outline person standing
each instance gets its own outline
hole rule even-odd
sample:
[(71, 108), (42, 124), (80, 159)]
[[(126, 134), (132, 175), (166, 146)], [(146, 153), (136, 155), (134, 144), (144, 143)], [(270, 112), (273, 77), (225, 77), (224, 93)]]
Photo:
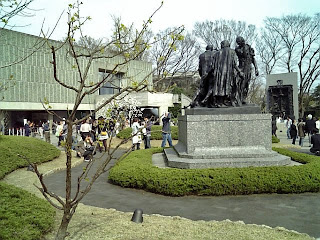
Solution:
[(63, 141), (63, 121), (60, 121), (60, 122), (56, 129), (56, 137), (58, 137), (58, 146), (62, 145), (61, 144), (62, 139)]
[(171, 148), (173, 145), (172, 146), (171, 129), (170, 123), (171, 117), (171, 113), (167, 112), (163, 115), (165, 116), (162, 118), (163, 127), (162, 125), (162, 142), (161, 147), (165, 147), (167, 140), (169, 145)]
[(305, 129), (306, 133), (308, 136), (309, 143), (309, 147), (311, 147), (311, 136), (313, 135), (313, 131), (316, 127), (316, 124), (310, 113), (307, 117), (306, 123), (305, 125)]
[(46, 142), (50, 143), (50, 134), (49, 121), (45, 121), (43, 125), (43, 128), (45, 140)]
[(26, 121), (28, 122), (24, 125), (25, 132), (25, 136), (29, 137), (31, 132), (30, 125), (30, 121)]
[(297, 128), (295, 124), (295, 120), (293, 120), (293, 121), (290, 128), (290, 135), (292, 139), (292, 144), (295, 145), (295, 143), (297, 136)]
[(86, 136), (90, 135), (92, 128), (90, 124), (89, 125), (90, 120), (88, 119), (86, 120), (84, 120), (86, 121), (82, 123), (80, 127), (80, 133), (83, 140), (84, 141), (86, 137)]
[[(107, 128), (107, 124), (105, 120), (101, 115), (98, 119), (98, 140), (101, 141), (102, 141), (104, 148), (105, 152), (107, 152), (107, 139), (109, 138)], [(99, 149), (100, 153), (102, 151), (101, 148), (100, 143), (99, 145)]]
[(43, 127), (44, 123), (41, 122), (43, 121), (40, 121), (38, 129), (40, 137), (42, 140), (44, 137), (44, 131)]
[(299, 119), (298, 120), (298, 124), (297, 129), (298, 127), (299, 144), (302, 148), (303, 146), (303, 141), (305, 137), (305, 123), (304, 123), (302, 118), (301, 118)]
[(277, 129), (277, 122), (275, 117), (273, 115), (272, 118), (272, 135), (276, 137), (277, 137), (276, 133)]
[(292, 123), (292, 121), (289, 116), (288, 118), (287, 116), (287, 120), (285, 126), (286, 124), (287, 132), (287, 138), (290, 139), (291, 139), (290, 130)]
[(144, 141), (145, 149), (151, 148), (151, 142), (150, 144), (151, 137), (151, 133), (152, 121), (147, 118), (149, 117), (145, 117), (144, 119), (145, 123), (145, 128)]
[(310, 152), (313, 153), (317, 154), (315, 155), (320, 155), (320, 138), (319, 129), (315, 128), (312, 131), (311, 141), (312, 147), (310, 148)]
[(131, 125), (132, 131), (132, 145), (133, 143), (132, 147), (132, 151), (137, 150), (141, 149), (140, 148), (140, 145), (142, 141), (141, 139), (141, 135), (140, 131), (139, 131), (141, 127), (139, 123), (139, 119), (138, 118), (134, 118), (132, 126)]
[(318, 129), (320, 129), (320, 118), (314, 120), (317, 120), (315, 122), (317, 130)]

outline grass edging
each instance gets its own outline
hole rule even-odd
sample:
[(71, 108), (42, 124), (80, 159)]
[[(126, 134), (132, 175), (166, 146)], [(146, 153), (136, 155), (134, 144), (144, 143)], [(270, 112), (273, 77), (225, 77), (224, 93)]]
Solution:
[[(55, 218), (55, 209), (45, 200), (41, 199), (34, 195), (24, 190), (4, 182), (0, 182), (0, 211), (1, 215), (0, 228), (0, 239), (12, 240), (19, 239), (39, 239), (50, 230), (53, 226)], [(54, 146), (38, 139), (18, 136), (0, 136), (0, 153), (2, 157), (0, 159), (0, 179), (2, 179), (8, 174), (19, 168), (28, 166), (28, 162), (17, 155), (18, 154), (25, 156), (33, 162), (36, 163), (47, 162), (59, 156), (61, 152)]]
[(120, 161), (110, 170), (109, 179), (111, 183), (125, 187), (136, 188), (160, 194), (172, 196), (195, 195), (239, 195), (269, 193), (289, 193), (320, 192), (320, 157), (295, 152), (285, 149), (276, 148), (272, 149), (282, 154), (291, 157), (293, 160), (305, 164), (298, 166), (292, 166), (288, 167), (284, 166), (262, 167), (236, 168), (196, 169), (176, 169), (166, 168), (162, 169), (152, 165), (152, 154), (162, 152), (162, 148), (154, 148), (145, 150), (135, 151), (129, 154), (128, 157)]

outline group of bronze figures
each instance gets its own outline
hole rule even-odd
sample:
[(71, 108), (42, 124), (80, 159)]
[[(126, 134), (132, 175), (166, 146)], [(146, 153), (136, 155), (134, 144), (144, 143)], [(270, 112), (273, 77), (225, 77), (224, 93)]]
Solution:
[(209, 44), (206, 48), (206, 51), (199, 56), (199, 73), (201, 78), (200, 82), (200, 86), (191, 104), (192, 108), (196, 106), (213, 108), (222, 107), (241, 106), (246, 103), (246, 99), (248, 92), (249, 84), (251, 79), (252, 65), (253, 63), (255, 70), (255, 75), (259, 76), (257, 65), (254, 56), (255, 56), (253, 48), (250, 45), (246, 44), (243, 37), (237, 37), (236, 40), (237, 45), (236, 49), (231, 49), (229, 41), (225, 40), (221, 42), (221, 50), (213, 50), (213, 46)]

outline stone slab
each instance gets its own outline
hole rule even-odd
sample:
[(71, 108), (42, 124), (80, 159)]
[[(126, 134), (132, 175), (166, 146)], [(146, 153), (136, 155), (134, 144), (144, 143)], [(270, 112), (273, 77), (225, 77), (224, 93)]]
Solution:
[(187, 115), (179, 117), (179, 146), (181, 145), (183, 149), (178, 151), (184, 151), (188, 154), (192, 154), (195, 152), (210, 152), (212, 148), (217, 149), (215, 148), (234, 147), (245, 147), (249, 148), (253, 146), (263, 147), (268, 150), (271, 150), (271, 114), (227, 114), (225, 115)]
[(260, 107), (256, 105), (252, 104), (248, 104), (240, 107), (229, 107), (213, 108), (199, 107), (188, 109), (185, 110), (185, 114), (188, 115), (219, 115), (242, 114), (257, 114), (261, 113)]
[(172, 148), (163, 149), (167, 160), (168, 167), (186, 169), (192, 169), (215, 168), (227, 168), (234, 167), (232, 168), (251, 167), (255, 167), (278, 166), (291, 166), (291, 160), (289, 157), (278, 154), (272, 156), (266, 157), (261, 157), (233, 158), (235, 157), (230, 158), (226, 158), (208, 159), (204, 158), (198, 159), (187, 158), (179, 157), (178, 153)]
[(184, 145), (180, 143), (174, 146), (174, 147), (179, 157), (186, 158), (208, 159), (231, 158), (263, 158), (275, 156), (278, 154), (277, 152), (268, 150), (262, 146), (243, 146), (221, 147), (201, 147), (195, 148), (193, 152), (188, 154)]

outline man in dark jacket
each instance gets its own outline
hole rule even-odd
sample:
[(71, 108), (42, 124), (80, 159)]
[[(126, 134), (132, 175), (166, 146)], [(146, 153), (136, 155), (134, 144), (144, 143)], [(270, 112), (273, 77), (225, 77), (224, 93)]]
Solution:
[(25, 136), (29, 137), (31, 132), (30, 125), (30, 121), (26, 121), (28, 122), (24, 125), (25, 132)]
[(309, 143), (309, 147), (311, 147), (311, 136), (313, 135), (313, 131), (316, 127), (316, 124), (314, 119), (313, 119), (311, 114), (310, 113), (307, 117), (306, 123), (305, 125), (305, 129), (307, 136), (308, 134)]
[(311, 137), (311, 141), (312, 147), (310, 148), (310, 152), (317, 154), (315, 155), (320, 155), (320, 137), (319, 130), (316, 128), (314, 128), (312, 132), (314, 134)]
[(162, 130), (162, 138), (163, 138), (162, 142), (161, 147), (165, 147), (166, 143), (167, 140), (168, 142), (170, 147), (172, 147), (171, 129), (170, 122), (171, 117), (171, 113), (167, 112), (163, 115), (165, 116), (162, 118), (163, 125)]

